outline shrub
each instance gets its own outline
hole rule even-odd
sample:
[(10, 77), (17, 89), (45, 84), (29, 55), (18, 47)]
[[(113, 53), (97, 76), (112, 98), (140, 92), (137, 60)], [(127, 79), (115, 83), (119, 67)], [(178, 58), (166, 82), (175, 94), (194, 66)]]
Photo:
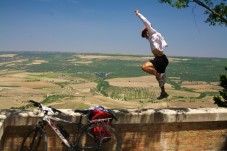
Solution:
[[(220, 86), (223, 87), (223, 90), (218, 92), (221, 94), (219, 96), (215, 96), (214, 99), (215, 104), (216, 104), (220, 107), (227, 107), (227, 74), (221, 74), (220, 77)], [(227, 71), (227, 68), (224, 69)]]

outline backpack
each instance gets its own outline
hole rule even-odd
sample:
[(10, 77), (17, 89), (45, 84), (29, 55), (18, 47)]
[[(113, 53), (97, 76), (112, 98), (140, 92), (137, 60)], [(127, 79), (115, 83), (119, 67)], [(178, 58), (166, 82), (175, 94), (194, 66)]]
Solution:
[[(96, 106), (96, 107), (89, 108), (90, 112), (88, 116), (88, 118), (90, 121), (90, 122), (94, 121), (98, 119), (104, 119), (109, 118), (109, 120), (106, 120), (104, 123), (110, 126), (111, 126), (112, 122), (113, 119), (117, 120), (115, 116), (115, 114), (112, 110), (108, 109), (103, 108), (105, 107), (100, 106)], [(103, 142), (107, 142), (109, 139), (110, 141), (111, 135), (110, 131), (105, 128), (106, 127), (100, 126), (95, 126), (92, 130), (93, 133), (96, 139)], [(101, 134), (103, 135), (100, 135)]]

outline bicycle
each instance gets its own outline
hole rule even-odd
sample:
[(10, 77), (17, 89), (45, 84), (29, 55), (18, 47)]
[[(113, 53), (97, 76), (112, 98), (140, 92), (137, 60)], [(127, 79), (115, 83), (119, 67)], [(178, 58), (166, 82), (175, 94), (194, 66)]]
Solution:
[[(69, 151), (88, 151), (86, 150), (93, 151), (121, 151), (121, 141), (119, 136), (115, 129), (106, 124), (114, 118), (101, 119), (93, 120), (89, 121), (84, 124), (82, 122), (82, 118), (89, 115), (90, 110), (74, 110), (74, 112), (80, 113), (79, 122), (73, 122), (66, 120), (53, 116), (54, 115), (58, 115), (63, 113), (61, 111), (52, 107), (48, 107), (38, 102), (29, 99), (29, 102), (43, 112), (44, 112), (44, 116), (38, 121), (34, 128), (27, 133), (23, 139), (19, 151), (48, 151), (48, 141), (46, 131), (45, 129), (48, 124), (59, 137), (63, 144), (60, 150)], [(60, 123), (66, 123), (75, 125), (77, 131), (75, 132), (76, 136), (71, 144), (69, 142), (69, 136), (68, 132), (64, 129)], [(94, 133), (94, 129), (97, 131)]]

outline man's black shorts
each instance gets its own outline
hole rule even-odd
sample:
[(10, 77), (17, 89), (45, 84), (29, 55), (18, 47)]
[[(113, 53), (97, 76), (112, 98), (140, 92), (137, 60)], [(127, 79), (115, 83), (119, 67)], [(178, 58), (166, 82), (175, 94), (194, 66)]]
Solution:
[(165, 56), (167, 55), (161, 55), (163, 56), (158, 56), (153, 59), (155, 60), (150, 60), (150, 61), (154, 66), (157, 72), (160, 73), (165, 73), (165, 70), (169, 62), (167, 57)]

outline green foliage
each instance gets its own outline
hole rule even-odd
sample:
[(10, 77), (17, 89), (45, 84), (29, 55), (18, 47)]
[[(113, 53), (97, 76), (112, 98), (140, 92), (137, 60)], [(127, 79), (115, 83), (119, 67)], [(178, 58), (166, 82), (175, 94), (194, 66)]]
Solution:
[[(210, 11), (204, 11), (206, 12), (204, 13), (209, 15), (206, 21), (204, 22), (209, 23), (211, 24), (209, 25), (214, 25), (218, 24), (221, 25), (225, 25), (227, 26), (226, 20), (225, 22), (222, 18), (218, 17), (217, 16), (216, 14), (212, 13), (208, 12)], [(213, 10), (219, 14), (222, 14), (222, 17), (226, 19), (227, 17), (227, 5), (223, 3), (219, 3), (221, 4), (215, 6), (213, 9)]]
[(34, 106), (30, 104), (26, 104), (28, 105), (24, 105), (19, 107), (11, 107), (11, 109), (21, 109), (22, 110), (27, 109), (31, 107), (32, 107)]
[(145, 99), (154, 100), (156, 97), (154, 90), (152, 90), (152, 88), (133, 87), (120, 87), (110, 86), (109, 81), (99, 80), (96, 88), (99, 92), (105, 96), (112, 97), (110, 98), (117, 99), (126, 101), (128, 100)]
[[(138, 100), (143, 102), (143, 100), (152, 101), (156, 99), (155, 92), (160, 91), (151, 88), (127, 87), (116, 87), (112, 86), (105, 80), (115, 78), (139, 77), (149, 75), (142, 71), (140, 65), (149, 60), (144, 58), (144, 56), (129, 56), (107, 55), (109, 57), (91, 58), (80, 58), (80, 54), (72, 53), (48, 53), (30, 52), (26, 53), (22, 52), (15, 52), (16, 56), (11, 58), (8, 63), (14, 62), (21, 59), (30, 61), (20, 62), (12, 66), (5, 64), (0, 65), (1, 70), (11, 70), (15, 72), (22, 69), (29, 72), (35, 72), (36, 74), (29, 75), (26, 80), (34, 81), (44, 78), (49, 78), (70, 77), (71, 80), (66, 82), (52, 82), (59, 85), (62, 88), (69, 84), (82, 83), (86, 81), (92, 81), (97, 83), (96, 90), (93, 90), (93, 93), (99, 92), (105, 96), (126, 101), (131, 100)], [(194, 81), (217, 82), (219, 81), (218, 77), (227, 63), (227, 59), (223, 58), (203, 58), (181, 57), (169, 57), (171, 60), (167, 68), (167, 83), (172, 85), (175, 90), (179, 90), (192, 92), (195, 90), (191, 89), (181, 88), (182, 82), (185, 81)], [(49, 103), (68, 97), (74, 97), (76, 96), (59, 95), (47, 96), (42, 103)], [(196, 98), (194, 97), (183, 97), (182, 99), (186, 101), (189, 99), (193, 101), (205, 98), (207, 96), (213, 96), (218, 94), (210, 94), (206, 93), (200, 93), (201, 95)], [(219, 77), (222, 79), (220, 84), (222, 87), (226, 87), (226, 76)], [(45, 60), (46, 63), (38, 64), (30, 64), (35, 60)], [(226, 89), (220, 93), (222, 100), (226, 100)], [(75, 77), (80, 77), (84, 79), (77, 81)], [(81, 64), (78, 62), (91, 62), (88, 64)], [(20, 108), (27, 108), (31, 106), (24, 106)], [(4, 56), (0, 60), (4, 61)], [(181, 99), (180, 96), (175, 99)], [(91, 54), (95, 56), (99, 54)], [(105, 57), (105, 54), (101, 55)]]
[[(183, 60), (179, 62), (170, 62), (167, 68), (167, 77), (180, 77), (181, 81), (199, 81), (214, 82), (218, 82), (218, 74), (222, 72), (224, 70), (223, 69), (227, 63), (227, 59), (209, 58), (210, 59), (204, 58), (191, 58), (187, 60)], [(177, 89), (178, 88), (180, 87), (178, 85), (182, 83), (177, 83), (175, 84)]]
[(175, 90), (180, 90), (181, 89), (181, 85), (182, 81), (178, 82), (174, 82), (173, 80), (167, 79), (167, 84), (168, 82), (171, 86), (172, 85)]
[[(41, 104), (51, 103), (57, 101), (60, 99), (67, 98), (71, 98), (75, 96), (67, 95), (49, 95), (51, 96), (46, 96), (46, 98), (39, 103), (43, 103)], [(28, 105), (24, 105), (19, 107), (13, 107), (10, 109), (27, 109), (33, 107), (33, 105), (31, 104), (26, 104)]]
[[(47, 63), (28, 65), (27, 66), (27, 62), (21, 62), (14, 65), (15, 66), (0, 65), (0, 70), (23, 70), (29, 72), (41, 73), (38, 75), (30, 75), (27, 80), (34, 80), (47, 77), (48, 78), (52, 78), (66, 75), (73, 77), (80, 77), (91, 81), (95, 81), (98, 79), (108, 79), (117, 78), (136, 77), (148, 75), (142, 71), (140, 66), (148, 60), (142, 58), (144, 56), (128, 56), (136, 58), (135, 60), (119, 60), (117, 55), (107, 55), (112, 57), (116, 57), (116, 59), (83, 59), (78, 57), (79, 54), (73, 53), (54, 53), (24, 52), (9, 52), (17, 54), (17, 56), (10, 59), (12, 61), (16, 61), (19, 59), (25, 59), (29, 58), (30, 63), (34, 60), (40, 59), (41, 60), (45, 60)], [(169, 83), (168, 77), (178, 77), (182, 81), (199, 81), (214, 82), (218, 82), (218, 74), (222, 72), (227, 63), (227, 59), (215, 58), (200, 58), (180, 57), (176, 57), (181, 60), (175, 61), (170, 62), (166, 70), (167, 74), (167, 79)], [(76, 64), (69, 60), (82, 61), (90, 61), (93, 63), (87, 64)], [(172, 83), (176, 89), (180, 89), (180, 83)], [(174, 59), (175, 57), (170, 57)], [(4, 52), (7, 54), (8, 52)], [(137, 59), (141, 58), (141, 60)]]
[(33, 75), (30, 75), (26, 78), (32, 80), (36, 80), (42, 78), (55, 78), (59, 75), (58, 74), (51, 72), (47, 72), (49, 73), (45, 73)]
[[(192, 2), (193, 2), (193, 0), (189, 1), (191, 0), (159, 0), (161, 4), (162, 3), (167, 3), (173, 7), (175, 7), (179, 9), (187, 7), (189, 7), (189, 3)], [(211, 0), (207, 0), (209, 1)]]
[(110, 86), (109, 82), (107, 81), (102, 80), (104, 79), (100, 79), (98, 82), (98, 83), (97, 87), (96, 87), (99, 92), (105, 96), (108, 96), (106, 92), (106, 88), (107, 90)]
[(214, 99), (215, 104), (216, 104), (220, 107), (227, 107), (227, 105), (226, 100), (222, 100), (224, 99), (220, 96), (215, 96)]
[(200, 93), (200, 97), (199, 95), (198, 99), (201, 99), (207, 96), (207, 94), (205, 93)]
[(218, 2), (214, 0), (158, 0), (162, 3), (167, 3), (173, 7), (175, 7), (179, 9), (188, 7), (190, 6), (189, 3), (194, 3), (204, 8), (204, 14), (207, 14), (208, 16), (205, 22), (210, 24), (211, 25), (217, 25), (215, 24), (223, 25), (227, 26), (227, 9), (226, 0), (221, 0)]
[(131, 100), (139, 100), (143, 99), (154, 100), (156, 99), (155, 91), (151, 88), (137, 87), (121, 87), (109, 86), (108, 88), (103, 90), (105, 94), (109, 97), (114, 98), (112, 99), (117, 99), (126, 101)]
[[(23, 70), (30, 72), (39, 72), (42, 74), (28, 77), (29, 78), (34, 79), (45, 78), (43, 77), (53, 78), (59, 76), (58, 72), (59, 73), (72, 76), (84, 78), (89, 80), (94, 81), (101, 78), (102, 79), (122, 78), (127, 77), (136, 77), (148, 75), (142, 71), (140, 67), (147, 60), (143, 60), (139, 61), (139, 59), (133, 60), (118, 60), (116, 54), (116, 59), (89, 59), (93, 62), (90, 64), (81, 64), (76, 65), (68, 60), (76, 60), (81, 61), (82, 58), (77, 57), (77, 54), (67, 53), (45, 53), (31, 52), (25, 53), (21, 52), (17, 52), (19, 59), (29, 57), (31, 62), (36, 59), (45, 60), (48, 62), (46, 63), (30, 65), (26, 65), (26, 62), (18, 63), (13, 66), (0, 66), (2, 70), (17, 70), (23, 68)], [(218, 82), (218, 73), (220, 73), (227, 63), (227, 59), (213, 58), (191, 58), (187, 57), (185, 61), (183, 57), (181, 57), (183, 60), (171, 62), (167, 68), (167, 77), (179, 77), (183, 82), (184, 80), (191, 81), (197, 81)], [(18, 57), (13, 57), (10, 61), (14, 61), (18, 60)], [(132, 56), (136, 58), (143, 57), (144, 56)], [(82, 60), (82, 61), (86, 61), (86, 59)]]
[[(221, 107), (227, 107), (227, 74), (224, 74), (220, 75), (220, 86), (223, 87), (223, 90), (219, 92), (220, 94), (220, 96), (218, 96), (214, 97), (214, 100), (215, 104), (216, 104)], [(227, 68), (224, 69), (227, 71)]]
[(41, 103), (45, 104), (46, 103), (51, 103), (63, 98), (69, 97), (73, 97), (74, 96), (66, 95), (49, 95), (51, 96), (47, 96)]
[(67, 85), (71, 83), (69, 82), (56, 82), (54, 83), (58, 85), (62, 88), (63, 88)]

